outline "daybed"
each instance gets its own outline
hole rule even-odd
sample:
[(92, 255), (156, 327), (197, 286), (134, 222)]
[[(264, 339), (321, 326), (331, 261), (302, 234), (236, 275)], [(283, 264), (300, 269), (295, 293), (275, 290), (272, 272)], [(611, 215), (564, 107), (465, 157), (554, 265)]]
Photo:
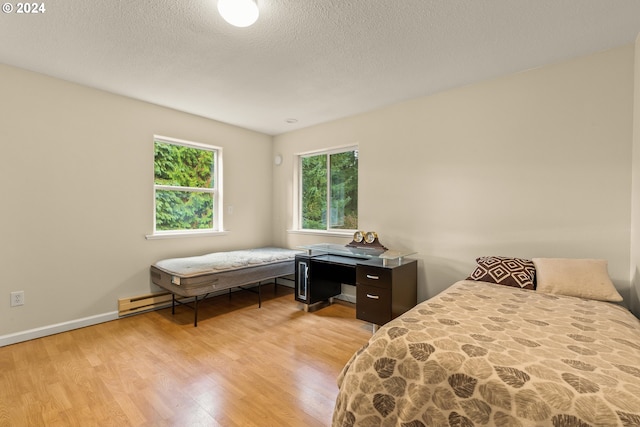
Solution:
[(263, 248), (212, 253), (199, 256), (167, 259), (159, 261), (151, 266), (150, 271), (152, 282), (172, 293), (172, 313), (175, 313), (175, 303), (185, 304), (176, 296), (185, 298), (193, 297), (193, 306), (189, 305), (194, 311), (194, 326), (197, 326), (198, 314), (198, 302), (211, 293), (244, 286), (252, 284), (257, 284), (260, 308), (261, 298), (260, 290), (262, 281), (275, 279), (277, 284), (277, 278), (294, 274), (294, 257), (301, 251), (271, 247)]
[[(504, 263), (504, 257), (478, 258), (478, 266), (473, 274), (385, 325), (349, 361), (338, 378), (339, 392), (333, 417), (333, 426), (465, 426), (500, 426), (509, 427), (546, 426), (565, 427), (640, 426), (640, 321), (622, 306), (607, 301), (620, 301), (620, 297), (608, 278), (605, 264), (598, 260), (533, 259), (533, 265), (512, 275), (505, 264), (491, 272), (491, 263)], [(537, 274), (537, 291), (533, 289), (532, 271)], [(500, 279), (510, 275), (508, 286)]]

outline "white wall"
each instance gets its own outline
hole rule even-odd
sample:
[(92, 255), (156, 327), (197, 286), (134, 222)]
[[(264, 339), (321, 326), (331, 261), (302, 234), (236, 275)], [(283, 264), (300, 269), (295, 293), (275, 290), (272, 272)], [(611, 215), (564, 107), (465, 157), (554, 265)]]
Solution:
[[(0, 64), (0, 123), (2, 202), (0, 206), (0, 307), (0, 339), (26, 331), (94, 316), (111, 315), (117, 310), (117, 299), (157, 290), (149, 283), (148, 266), (161, 258), (273, 244), (289, 247), (319, 241), (349, 242), (349, 238), (329, 238), (287, 233), (292, 221), (293, 162), (295, 153), (353, 143), (360, 144), (360, 229), (377, 231), (386, 246), (416, 250), (419, 261), (419, 299), (430, 297), (471, 272), (476, 256), (487, 255), (593, 257), (608, 259), (612, 278), (628, 303), (630, 287), (629, 272), (637, 270), (640, 233), (634, 233), (631, 253), (631, 168), (633, 116), (634, 45), (433, 95), (273, 138), (254, 132), (25, 71)], [(153, 134), (223, 146), (225, 166), (225, 203), (235, 209), (225, 219), (228, 236), (149, 240), (143, 237), (152, 231)], [(640, 184), (638, 113), (636, 108), (634, 188)], [(9, 308), (9, 292), (24, 289), (26, 305)], [(283, 154), (283, 165), (273, 167), (273, 154)], [(640, 284), (635, 280), (636, 314), (640, 308), (637, 300)], [(634, 213), (640, 204), (634, 193)]]
[(635, 65), (634, 72), (635, 76), (634, 97), (634, 107), (633, 159), (632, 191), (631, 196), (632, 201), (631, 230), (631, 278), (632, 282), (631, 289), (630, 302), (632, 310), (640, 317), (640, 34), (635, 42)]
[[(418, 299), (422, 300), (432, 296), (472, 272), (476, 256), (499, 255), (526, 257), (588, 257), (608, 259), (611, 278), (628, 302), (629, 292), (631, 160), (634, 50), (632, 45), (432, 95), (349, 118), (274, 137), (274, 153), (281, 153), (286, 161), (274, 170), (274, 242), (287, 247), (329, 239), (286, 232), (292, 225), (293, 164), (296, 153), (333, 146), (358, 143), (360, 159), (359, 229), (377, 231), (383, 244), (389, 247), (416, 250), (419, 263)], [(334, 242), (350, 242), (349, 238), (333, 238)]]
[[(149, 281), (149, 264), (162, 258), (271, 244), (272, 142), (269, 136), (10, 67), (0, 65), (0, 141), (2, 145), (0, 175), (2, 190), (0, 213), (0, 272), (0, 336), (117, 311), (117, 298), (139, 295), (157, 290)], [(153, 134), (189, 140), (224, 147), (224, 203), (234, 206), (233, 215), (225, 215), (225, 224), (230, 233), (224, 236), (154, 240), (144, 239), (153, 229)], [(9, 293), (24, 289), (26, 305), (9, 308)]]

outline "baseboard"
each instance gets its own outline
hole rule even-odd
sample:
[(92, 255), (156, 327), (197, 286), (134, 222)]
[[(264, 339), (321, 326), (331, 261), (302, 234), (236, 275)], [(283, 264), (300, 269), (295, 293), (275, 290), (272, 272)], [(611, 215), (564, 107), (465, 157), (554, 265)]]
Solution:
[(55, 334), (69, 331), (118, 319), (118, 312), (114, 311), (106, 313), (56, 324), (0, 336), (0, 347), (18, 343)]
[[(61, 323), (0, 336), (0, 347), (2, 347), (13, 344), (60, 333), (119, 319), (120, 318), (118, 310), (106, 313)], [(282, 283), (279, 281), (277, 286), (284, 286), (293, 288), (293, 285), (289, 283)], [(220, 292), (220, 294), (229, 292), (225, 290)], [(147, 311), (160, 307), (154, 307), (146, 310)], [(171, 306), (166, 303), (162, 306)], [(214, 294), (209, 296), (216, 296)]]
[(355, 304), (356, 302), (356, 296), (354, 295), (350, 295), (342, 293), (334, 298)]

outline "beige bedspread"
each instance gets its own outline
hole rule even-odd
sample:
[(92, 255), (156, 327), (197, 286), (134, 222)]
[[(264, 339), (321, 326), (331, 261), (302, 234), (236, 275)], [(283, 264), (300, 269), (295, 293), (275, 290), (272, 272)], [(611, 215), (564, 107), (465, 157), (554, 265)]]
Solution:
[(338, 379), (339, 393), (333, 418), (333, 426), (460, 426), (553, 426), (557, 427), (616, 426), (640, 426), (640, 321), (624, 308), (611, 303), (545, 294), (481, 282), (461, 281), (381, 328), (347, 364)]

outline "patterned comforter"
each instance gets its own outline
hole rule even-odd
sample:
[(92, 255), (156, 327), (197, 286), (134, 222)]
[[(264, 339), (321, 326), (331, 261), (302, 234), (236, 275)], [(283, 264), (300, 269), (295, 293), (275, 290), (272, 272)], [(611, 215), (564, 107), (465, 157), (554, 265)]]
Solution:
[(384, 326), (349, 361), (338, 378), (339, 392), (333, 417), (333, 426), (388, 426), (433, 427), (502, 426), (507, 427), (548, 426), (561, 427), (640, 426), (640, 321), (624, 308), (611, 303), (538, 293), (533, 291), (473, 281), (461, 281)]

